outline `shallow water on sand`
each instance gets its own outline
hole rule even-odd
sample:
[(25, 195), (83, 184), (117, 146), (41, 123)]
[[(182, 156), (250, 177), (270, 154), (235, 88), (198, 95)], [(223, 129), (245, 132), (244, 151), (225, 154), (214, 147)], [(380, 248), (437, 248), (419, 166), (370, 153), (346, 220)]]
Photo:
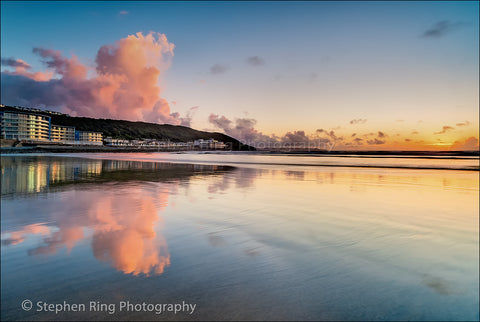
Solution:
[[(207, 320), (479, 320), (479, 280), (479, 172), (473, 171), (398, 168), (394, 161), (391, 168), (316, 166), (305, 164), (290, 166), (272, 156), (274, 162), (256, 162), (238, 155), (233, 162), (220, 156), (199, 156), (149, 153), (145, 154), (100, 154), (68, 156), (2, 156), (1, 251), (1, 320), (151, 320), (156, 319)], [(121, 301), (150, 304), (187, 303), (196, 305), (194, 311), (168, 312), (120, 310)], [(38, 312), (39, 301), (52, 304), (86, 304), (82, 312)], [(114, 305), (114, 312), (90, 308), (91, 303)], [(32, 310), (22, 310), (21, 304), (25, 299), (32, 300)]]

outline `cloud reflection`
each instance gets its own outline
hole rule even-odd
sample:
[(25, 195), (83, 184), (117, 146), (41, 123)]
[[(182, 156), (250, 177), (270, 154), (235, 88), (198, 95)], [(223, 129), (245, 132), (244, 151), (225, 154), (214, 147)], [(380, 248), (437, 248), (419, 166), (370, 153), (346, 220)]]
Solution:
[(11, 232), (9, 238), (2, 239), (2, 245), (15, 245), (21, 243), (25, 240), (27, 234), (37, 234), (46, 235), (50, 233), (50, 228), (43, 223), (36, 223), (38, 224), (27, 225), (25, 226), (21, 229), (17, 231)]
[[(218, 166), (208, 166), (178, 165), (142, 162), (44, 158), (13, 158), (2, 159), (2, 183), (12, 183), (8, 189), (2, 189), (2, 196), (30, 197), (31, 195), (49, 191), (61, 192), (61, 200), (46, 203), (41, 211), (47, 213), (48, 223), (37, 223), (2, 232), (2, 245), (18, 245), (25, 241), (27, 234), (36, 234), (42, 236), (40, 245), (26, 251), (32, 256), (57, 254), (64, 246), (69, 252), (84, 240), (90, 239), (94, 258), (108, 263), (116, 269), (126, 274), (139, 275), (162, 274), (170, 264), (170, 256), (166, 240), (161, 234), (163, 219), (160, 212), (167, 207), (169, 195), (175, 192), (193, 176), (221, 173), (234, 168)], [(115, 189), (107, 189), (105, 184), (114, 184)]]
[[(148, 275), (152, 272), (160, 275), (170, 263), (170, 257), (165, 239), (154, 230), (164, 221), (158, 214), (160, 210), (166, 206), (167, 192), (156, 196), (166, 202), (159, 205), (152, 197), (141, 199), (142, 191), (137, 191), (126, 198), (122, 195), (110, 196), (108, 211), (106, 212), (101, 208), (95, 210), (95, 219), (99, 225), (95, 226), (92, 241), (93, 252), (95, 257), (100, 260), (110, 262), (116, 269), (128, 274), (137, 275), (141, 273)], [(103, 215), (107, 213), (107, 218)]]
[[(82, 214), (75, 211), (70, 213), (58, 212), (54, 215), (58, 230), (54, 231), (44, 226), (36, 226), (32, 233), (39, 232), (45, 234), (42, 245), (27, 251), (29, 255), (54, 255), (64, 246), (69, 251), (82, 240), (91, 236), (93, 253), (96, 259), (110, 263), (114, 268), (127, 274), (161, 274), (170, 263), (170, 257), (166, 241), (158, 232), (161, 228), (163, 221), (159, 213), (167, 204), (168, 192), (155, 193), (155, 198), (151, 195), (145, 195), (145, 190), (139, 187), (135, 188), (129, 187), (128, 193), (104, 192), (95, 199), (92, 194), (88, 194), (90, 201), (89, 205), (84, 203), (84, 198), (77, 199), (78, 194), (69, 191), (63, 203), (75, 210), (79, 204), (83, 204), (85, 208)], [(15, 239), (19, 244), (22, 240), (14, 237), (25, 233), (27, 227), (19, 231), (10, 232), (10, 240)]]

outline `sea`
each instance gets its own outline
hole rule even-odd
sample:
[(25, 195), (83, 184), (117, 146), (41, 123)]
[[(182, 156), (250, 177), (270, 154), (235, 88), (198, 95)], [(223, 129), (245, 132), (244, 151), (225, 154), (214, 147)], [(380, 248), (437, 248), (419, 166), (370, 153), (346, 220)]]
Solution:
[(207, 320), (222, 321), (237, 320), (386, 321), (479, 321), (479, 156), (309, 155), (230, 152), (168, 153), (138, 153), (1, 154), (1, 319), (20, 321), (64, 320), (81, 321)]

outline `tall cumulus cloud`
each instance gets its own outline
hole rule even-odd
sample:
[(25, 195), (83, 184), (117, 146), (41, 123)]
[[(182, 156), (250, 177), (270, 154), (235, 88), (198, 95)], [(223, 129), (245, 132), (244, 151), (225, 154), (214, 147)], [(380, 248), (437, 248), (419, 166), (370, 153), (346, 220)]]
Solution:
[(117, 41), (113, 44), (104, 45), (98, 50), (93, 68), (82, 64), (77, 57), (67, 58), (59, 51), (43, 48), (34, 48), (32, 52), (39, 56), (46, 67), (46, 71), (33, 73), (28, 63), (11, 58), (2, 60), (2, 65), (15, 69), (2, 72), (2, 103), (16, 105), (52, 107), (57, 110), (74, 115), (134, 120), (174, 124), (189, 124), (188, 116), (183, 119), (179, 113), (172, 113), (168, 102), (160, 95), (162, 90), (158, 84), (159, 79), (169, 67), (173, 56), (174, 44), (170, 43), (164, 34), (152, 32), (145, 35), (140, 32)]

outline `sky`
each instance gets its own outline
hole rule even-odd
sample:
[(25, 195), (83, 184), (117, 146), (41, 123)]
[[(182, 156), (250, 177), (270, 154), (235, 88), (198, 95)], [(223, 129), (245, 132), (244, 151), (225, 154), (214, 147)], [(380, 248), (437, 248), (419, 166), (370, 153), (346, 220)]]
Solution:
[(479, 122), (479, 1), (334, 2), (324, 1), (289, 2), (285, 1), (191, 2), (65, 1), (43, 2), (1, 1), (1, 104), (37, 107), (64, 112), (72, 115), (145, 121), (189, 126), (196, 129), (223, 132), (252, 145), (303, 142), (349, 150), (478, 150)]

